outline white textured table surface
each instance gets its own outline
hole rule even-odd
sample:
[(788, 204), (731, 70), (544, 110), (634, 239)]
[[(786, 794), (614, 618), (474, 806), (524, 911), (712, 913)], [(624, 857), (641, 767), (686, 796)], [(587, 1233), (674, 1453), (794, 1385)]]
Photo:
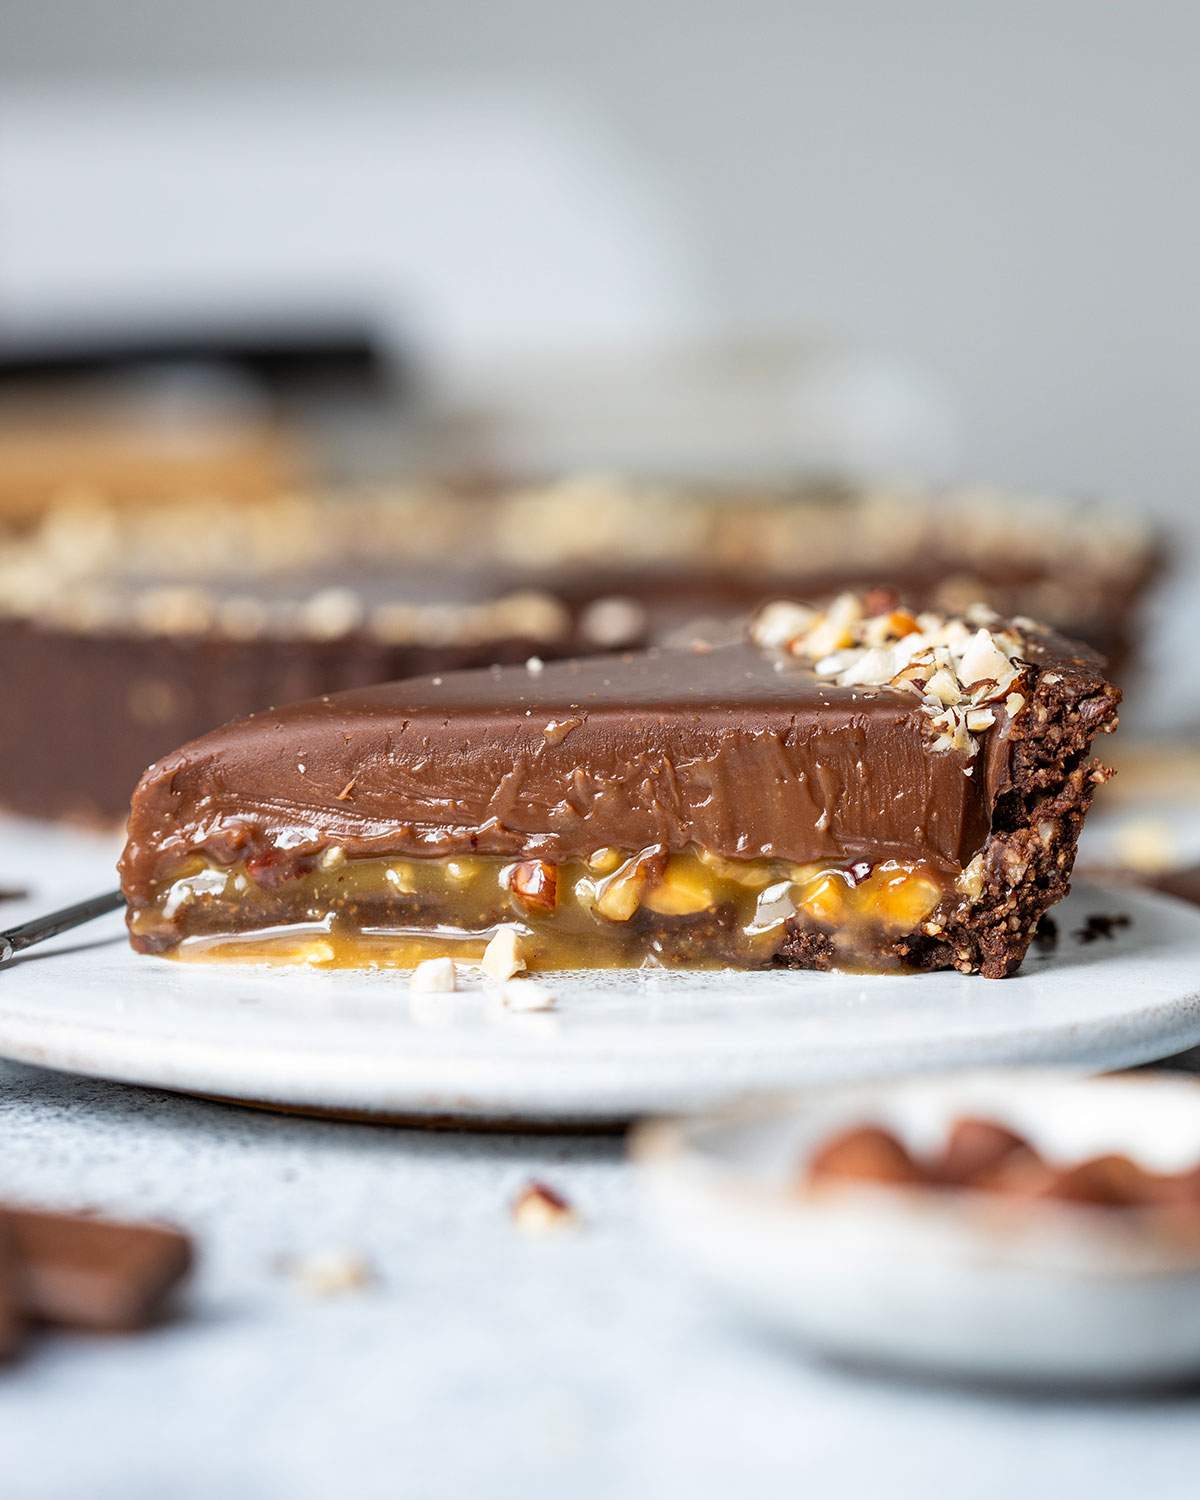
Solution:
[[(0, 1450), (5, 1500), (311, 1497), (632, 1496), (914, 1495), (929, 1488), (956, 1496), (1194, 1494), (1200, 1449), (1200, 1399), (1190, 1396), (1125, 1401), (1001, 1396), (833, 1370), (743, 1323), (648, 1237), (636, 1188), (616, 1138), (440, 1134), (280, 1117), (0, 1063), (0, 1195), (178, 1220), (196, 1234), (203, 1259), (177, 1320), (127, 1341), (47, 1335), (0, 1377)], [(507, 1200), (535, 1174), (564, 1190), (581, 1208), (587, 1227), (548, 1241), (522, 1238), (508, 1220)], [(324, 1300), (300, 1290), (279, 1264), (287, 1257), (340, 1248), (362, 1253), (380, 1275), (375, 1287)]]

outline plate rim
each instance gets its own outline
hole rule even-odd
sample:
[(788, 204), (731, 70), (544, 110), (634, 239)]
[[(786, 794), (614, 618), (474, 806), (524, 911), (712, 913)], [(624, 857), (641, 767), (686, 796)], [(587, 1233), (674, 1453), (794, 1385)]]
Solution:
[[(1102, 893), (1168, 916), (1175, 928), (1191, 926), (1196, 949), (1196, 979), (1185, 989), (1152, 1005), (1086, 1021), (1074, 1017), (991, 1034), (907, 1038), (895, 1043), (885, 1064), (854, 1062), (852, 1052), (800, 1038), (765, 1066), (747, 1049), (730, 1048), (728, 1083), (689, 1076), (701, 1049), (662, 1058), (649, 1046), (605, 1057), (575, 1037), (573, 1046), (548, 1050), (532, 1031), (526, 1051), (495, 1054), (428, 1045), (410, 1054), (306, 1050), (300, 1035), (292, 1047), (257, 1036), (249, 1049), (232, 1049), (210, 1035), (198, 1038), (175, 1030), (150, 1032), (124, 1028), (108, 1013), (84, 1024), (76, 1017), (37, 1012), (33, 1001), (5, 1004), (6, 975), (0, 976), (0, 1055), (15, 1061), (131, 1084), (302, 1110), (350, 1110), (374, 1117), (453, 1118), (472, 1123), (501, 1118), (533, 1124), (619, 1122), (642, 1116), (706, 1110), (745, 1096), (916, 1072), (985, 1067), (1055, 1066), (1094, 1071), (1142, 1064), (1200, 1042), (1200, 912), (1174, 897), (1106, 882), (1079, 882), (1078, 896)], [(1123, 957), (1153, 963), (1153, 950)], [(510, 1017), (504, 1025), (518, 1024), (538, 1017)], [(523, 1076), (513, 1077), (514, 1064), (525, 1064)], [(824, 976), (805, 975), (806, 983), (819, 984)], [(1013, 983), (972, 979), (981, 985)]]

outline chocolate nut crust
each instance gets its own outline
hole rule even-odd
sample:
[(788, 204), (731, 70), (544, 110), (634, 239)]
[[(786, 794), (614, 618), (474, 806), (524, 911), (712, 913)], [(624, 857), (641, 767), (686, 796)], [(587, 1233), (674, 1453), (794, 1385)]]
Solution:
[(955, 910), (939, 935), (922, 934), (901, 941), (896, 947), (910, 965), (927, 969), (951, 967), (992, 978), (1007, 977), (1021, 964), (1043, 914), (1068, 893), (1080, 832), (1095, 791), (1112, 773), (1088, 754), (1095, 735), (1116, 729), (1121, 693), (1102, 676), (1097, 659), (1088, 654), (1040, 673), (1029, 705), (1012, 724), (1011, 786), (996, 801), (992, 830), (983, 848), (983, 886), (978, 900)]

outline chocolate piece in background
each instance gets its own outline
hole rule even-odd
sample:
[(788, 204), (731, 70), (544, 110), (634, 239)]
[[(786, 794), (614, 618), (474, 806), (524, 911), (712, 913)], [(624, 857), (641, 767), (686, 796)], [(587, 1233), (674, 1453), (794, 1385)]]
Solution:
[(19, 1272), (12, 1229), (0, 1215), (0, 1361), (12, 1357), (21, 1344), (24, 1331), (24, 1319)]
[(1200, 905), (1200, 865), (1188, 868), (1164, 873), (1148, 882), (1153, 888), (1194, 904)]
[(145, 1326), (160, 1313), (168, 1295), (191, 1267), (193, 1246), (187, 1236), (172, 1228), (5, 1206), (0, 1209), (0, 1223), (6, 1228), (15, 1252), (21, 1309), (29, 1320), (97, 1331), (129, 1331)]

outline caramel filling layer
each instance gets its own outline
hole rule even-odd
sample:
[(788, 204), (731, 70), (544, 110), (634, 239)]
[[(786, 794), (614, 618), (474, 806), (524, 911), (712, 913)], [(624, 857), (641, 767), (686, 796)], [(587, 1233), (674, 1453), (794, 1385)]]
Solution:
[(338, 848), (277, 880), (268, 868), (190, 860), (129, 920), (136, 947), (186, 957), (301, 962), (326, 967), (408, 967), (425, 958), (449, 953), (464, 960), (478, 959), (499, 925), (515, 924), (528, 968), (624, 967), (652, 963), (686, 967), (764, 966), (799, 932), (827, 942), (837, 967), (872, 970), (898, 967), (894, 944), (907, 935), (936, 928), (936, 914), (960, 899), (953, 882), (924, 865), (891, 861), (842, 867), (791, 864), (776, 860), (731, 861), (698, 849), (670, 854), (652, 847), (635, 853), (601, 848), (587, 860), (560, 863), (481, 856), (456, 859), (346, 858)]

